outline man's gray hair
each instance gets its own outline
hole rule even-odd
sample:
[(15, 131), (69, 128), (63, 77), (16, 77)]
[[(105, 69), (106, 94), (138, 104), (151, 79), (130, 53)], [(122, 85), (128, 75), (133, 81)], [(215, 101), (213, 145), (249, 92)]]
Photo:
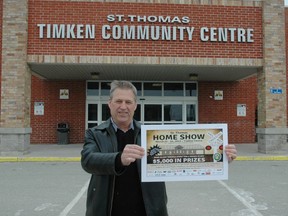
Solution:
[(117, 88), (121, 89), (125, 89), (132, 90), (133, 93), (135, 97), (135, 102), (137, 98), (137, 90), (136, 88), (131, 82), (122, 80), (121, 81), (115, 80), (110, 84), (110, 99), (112, 99), (114, 92)]

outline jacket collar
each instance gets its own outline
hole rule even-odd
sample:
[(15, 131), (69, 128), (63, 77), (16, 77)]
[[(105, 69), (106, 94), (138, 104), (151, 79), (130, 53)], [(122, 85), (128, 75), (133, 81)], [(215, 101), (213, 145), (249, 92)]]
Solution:
[[(113, 128), (111, 118), (111, 116), (108, 120), (97, 126), (97, 128), (101, 130), (106, 129), (107, 129), (112, 126)], [(141, 129), (141, 126), (139, 122), (133, 119), (134, 130), (135, 129), (137, 131)]]
[[(116, 133), (117, 129), (121, 130), (116, 124), (113, 119), (114, 118), (110, 118), (111, 120), (112, 125)], [(133, 121), (132, 121), (129, 128), (130, 129), (134, 130), (134, 126)]]

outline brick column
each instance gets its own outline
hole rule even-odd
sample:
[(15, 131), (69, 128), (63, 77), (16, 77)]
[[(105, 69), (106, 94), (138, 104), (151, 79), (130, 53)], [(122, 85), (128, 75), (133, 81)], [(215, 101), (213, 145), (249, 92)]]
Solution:
[(287, 136), (288, 132), (287, 127), (286, 79), (286, 56), (285, 51), (286, 47), (285, 42), (285, 17), (283, 0), (263, 0), (263, 30), (264, 34), (263, 55), (263, 69), (258, 71), (258, 128), (256, 129), (258, 140), (258, 151), (264, 153), (284, 153), (287, 149)]
[(30, 125), (30, 111), (31, 89), (31, 74), (26, 63), (27, 59), (28, 21), (28, 0), (3, 0), (2, 50), (1, 99), (0, 144), (0, 154), (3, 155), (7, 153), (11, 154), (13, 152), (18, 154), (27, 151), (29, 147), (31, 130)]

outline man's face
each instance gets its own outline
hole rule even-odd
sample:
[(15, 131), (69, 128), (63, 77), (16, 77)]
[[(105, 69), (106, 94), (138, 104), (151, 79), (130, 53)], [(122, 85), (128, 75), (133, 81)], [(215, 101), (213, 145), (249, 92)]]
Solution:
[(110, 109), (111, 117), (112, 115), (113, 120), (119, 128), (124, 127), (129, 127), (134, 115), (134, 113), (137, 107), (137, 103), (136, 103), (134, 94), (133, 94), (132, 90), (128, 89), (116, 89), (114, 92), (112, 99), (110, 99), (108, 105)]

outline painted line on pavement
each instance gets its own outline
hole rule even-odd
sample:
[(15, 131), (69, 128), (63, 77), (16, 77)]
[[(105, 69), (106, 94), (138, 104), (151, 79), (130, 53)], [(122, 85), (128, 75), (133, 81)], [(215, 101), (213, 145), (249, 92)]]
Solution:
[(224, 187), (236, 198), (245, 206), (247, 207), (249, 211), (253, 213), (253, 216), (263, 216), (257, 209), (254, 204), (253, 206), (251, 203), (251, 200), (246, 198), (242, 196), (230, 187), (225, 183), (223, 181), (219, 180), (218, 182)]
[(71, 210), (78, 202), (87, 190), (90, 180), (89, 179), (81, 189), (74, 199), (69, 203), (59, 215), (60, 216), (67, 216), (68, 214)]

